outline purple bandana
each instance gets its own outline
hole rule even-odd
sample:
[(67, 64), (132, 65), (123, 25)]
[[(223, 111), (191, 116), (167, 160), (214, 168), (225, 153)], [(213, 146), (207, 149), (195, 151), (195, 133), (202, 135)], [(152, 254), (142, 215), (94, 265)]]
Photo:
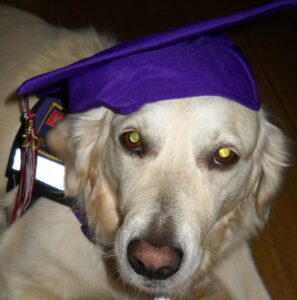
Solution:
[(245, 58), (238, 48), (225, 36), (213, 33), (228, 27), (280, 11), (291, 7), (297, 4), (297, 0), (277, 0), (259, 7), (229, 16), (203, 22), (160, 34), (151, 35), (110, 48), (93, 56), (57, 70), (35, 77), (23, 83), (17, 91), (18, 95), (34, 93), (40, 95), (59, 88), (66, 83), (69, 93), (69, 106), (71, 112), (83, 112), (93, 108), (104, 106), (120, 114), (128, 114), (138, 110), (144, 104), (163, 100), (176, 99), (198, 96), (221, 96), (235, 101), (253, 110), (259, 110), (260, 103), (253, 75)]

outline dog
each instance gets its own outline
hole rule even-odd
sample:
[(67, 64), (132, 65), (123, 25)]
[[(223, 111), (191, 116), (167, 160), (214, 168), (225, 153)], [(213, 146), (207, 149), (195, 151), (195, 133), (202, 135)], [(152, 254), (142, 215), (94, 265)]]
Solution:
[[(98, 34), (92, 29), (75, 31), (54, 27), (31, 14), (2, 5), (0, 11), (0, 87), (1, 110), (0, 131), (2, 144), (0, 166), (1, 176), (0, 300), (66, 299), (102, 300), (145, 299), (271, 299), (252, 260), (248, 242), (263, 226), (269, 215), (270, 204), (281, 184), (282, 173), (288, 162), (287, 139), (280, 129), (273, 125), (262, 108), (258, 113), (225, 98), (206, 96), (147, 104), (138, 111), (128, 115), (119, 115), (104, 107), (77, 114), (70, 114), (47, 135), (48, 146), (65, 162), (65, 195), (76, 198), (79, 204), (85, 210), (89, 226), (93, 230), (96, 242), (92, 243), (81, 232), (79, 223), (69, 208), (43, 197), (11, 226), (7, 225), (7, 213), (11, 212), (15, 200), (16, 190), (6, 193), (5, 171), (12, 143), (20, 125), (20, 99), (14, 92), (23, 81), (36, 75), (62, 67), (110, 47), (115, 43), (112, 38)], [(31, 96), (30, 106), (38, 100)], [(136, 142), (130, 143), (134, 135)]]

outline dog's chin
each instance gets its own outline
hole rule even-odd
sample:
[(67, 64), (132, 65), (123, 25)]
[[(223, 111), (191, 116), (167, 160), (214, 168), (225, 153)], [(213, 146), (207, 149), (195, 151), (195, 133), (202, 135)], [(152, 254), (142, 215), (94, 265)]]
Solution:
[(125, 271), (125, 274), (121, 274), (123, 281), (126, 282), (135, 290), (135, 289), (141, 293), (148, 295), (155, 298), (161, 297), (170, 298), (174, 296), (179, 295), (187, 290), (190, 286), (191, 279), (189, 277), (188, 282), (184, 281), (181, 282), (178, 278), (174, 278), (174, 275), (172, 278), (165, 280), (151, 280), (139, 275), (135, 274), (129, 274), (127, 279), (127, 275)]
[(136, 289), (139, 291), (152, 297), (166, 297), (170, 298), (175, 292), (175, 289), (172, 287), (175, 285), (173, 285), (168, 282), (170, 280), (163, 281), (144, 279), (142, 278), (138, 279), (134, 278), (132, 283), (130, 283), (134, 289)]
[(136, 289), (141, 292), (145, 294), (150, 294), (148, 295), (156, 297), (159, 296), (170, 297), (175, 291), (176, 286), (175, 281), (172, 277), (172, 279), (162, 280), (158, 280), (148, 279), (131, 271), (126, 272), (121, 271), (120, 275), (123, 281), (127, 283), (134, 289)]

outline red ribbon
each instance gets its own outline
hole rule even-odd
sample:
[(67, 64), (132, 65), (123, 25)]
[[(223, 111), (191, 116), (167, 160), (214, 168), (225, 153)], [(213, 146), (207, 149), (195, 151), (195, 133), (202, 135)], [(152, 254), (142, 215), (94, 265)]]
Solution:
[(36, 134), (36, 130), (34, 126), (35, 120), (35, 114), (31, 111), (29, 107), (28, 99), (26, 96), (24, 99), (24, 131), (22, 135), (23, 141), (22, 140), (21, 157), (20, 180), (15, 203), (9, 222), (11, 224), (24, 213), (30, 204), (31, 203), (34, 186), (36, 170), (36, 165), (38, 146), (38, 138)]

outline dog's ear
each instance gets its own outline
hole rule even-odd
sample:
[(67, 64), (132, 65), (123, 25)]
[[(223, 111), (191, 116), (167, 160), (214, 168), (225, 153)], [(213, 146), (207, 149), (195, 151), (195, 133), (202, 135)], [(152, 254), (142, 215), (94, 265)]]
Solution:
[(80, 114), (75, 114), (67, 116), (59, 125), (49, 132), (47, 136), (47, 142), (51, 150), (61, 158), (65, 164), (65, 195), (72, 197), (77, 198), (86, 211), (89, 223), (93, 228), (97, 239), (104, 243), (109, 242), (112, 238), (118, 225), (119, 220), (116, 197), (114, 189), (105, 175), (104, 158), (108, 150), (105, 146), (110, 132), (110, 126), (112, 118), (114, 114), (105, 108), (101, 108)]
[(254, 153), (253, 162), (253, 166), (250, 183), (252, 198), (256, 200), (255, 207), (258, 218), (263, 221), (267, 219), (269, 212), (271, 200), (273, 199), (279, 189), (282, 182), (284, 169), (289, 165), (289, 141), (288, 139), (279, 128), (274, 125), (269, 121), (265, 112), (260, 110), (259, 115), (259, 121), (260, 129), (257, 146)]
[(100, 145), (105, 145), (104, 141), (107, 137), (109, 133), (110, 116), (111, 112), (103, 108), (90, 111), (86, 113), (69, 115), (59, 124), (52, 130), (48, 134), (46, 138), (48, 146), (56, 155), (62, 159), (65, 164), (65, 195), (72, 197), (78, 197), (81, 193), (85, 191), (89, 184), (88, 182), (91, 169), (95, 165), (93, 159), (100, 160), (102, 153), (101, 149), (97, 149), (96, 158), (93, 153)]

